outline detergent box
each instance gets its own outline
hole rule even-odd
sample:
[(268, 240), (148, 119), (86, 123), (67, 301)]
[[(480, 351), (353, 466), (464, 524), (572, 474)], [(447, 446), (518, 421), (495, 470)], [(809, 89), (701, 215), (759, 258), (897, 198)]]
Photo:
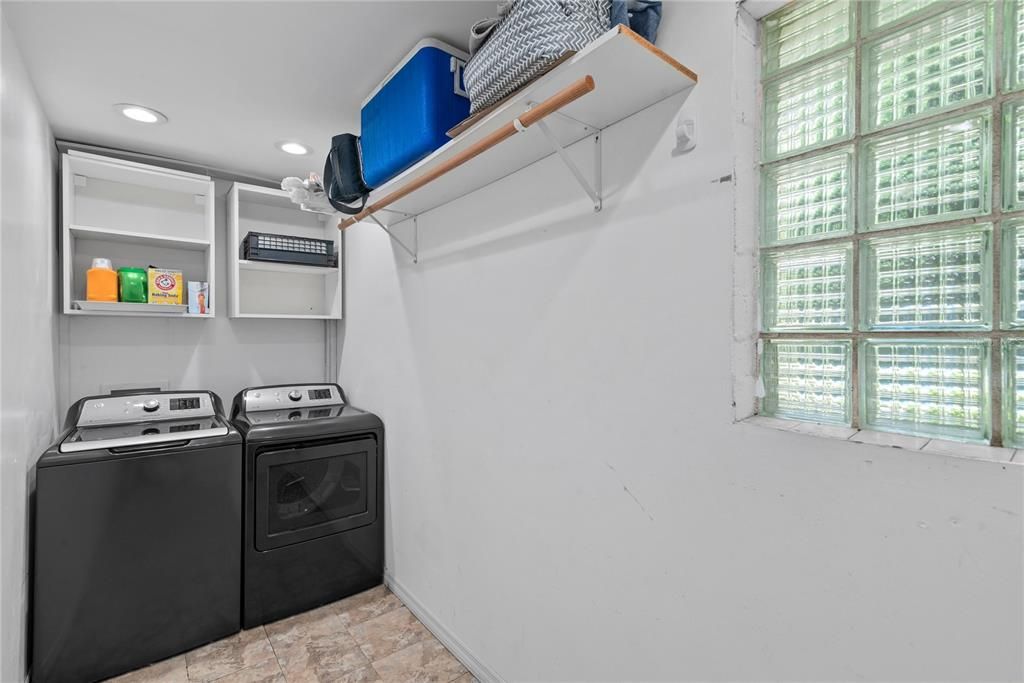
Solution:
[(153, 304), (183, 304), (183, 273), (179, 271), (148, 267), (148, 303)]

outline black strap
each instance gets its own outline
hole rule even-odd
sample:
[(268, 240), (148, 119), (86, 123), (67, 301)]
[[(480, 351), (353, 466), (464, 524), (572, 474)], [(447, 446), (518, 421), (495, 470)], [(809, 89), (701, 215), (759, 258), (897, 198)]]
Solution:
[(328, 200), (335, 209), (343, 213), (351, 215), (357, 214), (362, 211), (366, 204), (368, 195), (364, 194), (361, 197), (361, 201), (359, 207), (355, 208), (337, 199), (332, 196), (336, 185), (342, 177), (339, 166), (338, 156), (333, 149), (329, 155), (332, 172), (332, 178), (326, 179)]

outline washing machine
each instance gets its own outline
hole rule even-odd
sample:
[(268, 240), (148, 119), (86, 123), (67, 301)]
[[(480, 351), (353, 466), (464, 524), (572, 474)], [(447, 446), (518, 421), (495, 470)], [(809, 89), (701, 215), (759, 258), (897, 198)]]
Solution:
[(93, 681), (124, 673), (237, 632), (240, 628), (242, 463), (241, 437), (224, 417), (218, 396), (208, 391), (173, 391), (96, 396), (81, 399), (69, 409), (64, 430), (57, 442), (38, 459), (32, 506), (32, 677), (34, 681)]
[(242, 624), (245, 629), (282, 618), (372, 588), (383, 581), (384, 543), (384, 425), (377, 416), (349, 405), (338, 384), (297, 384), (248, 388), (238, 393), (233, 402), (230, 418), (244, 440), (244, 471)]

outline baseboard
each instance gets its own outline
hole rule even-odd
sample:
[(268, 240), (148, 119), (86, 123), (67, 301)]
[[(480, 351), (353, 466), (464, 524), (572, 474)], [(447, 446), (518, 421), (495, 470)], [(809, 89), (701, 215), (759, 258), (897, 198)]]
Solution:
[(477, 658), (460, 640), (445, 627), (405, 588), (392, 575), (385, 573), (385, 583), (392, 591), (424, 625), (463, 665), (480, 683), (505, 683), (502, 678)]

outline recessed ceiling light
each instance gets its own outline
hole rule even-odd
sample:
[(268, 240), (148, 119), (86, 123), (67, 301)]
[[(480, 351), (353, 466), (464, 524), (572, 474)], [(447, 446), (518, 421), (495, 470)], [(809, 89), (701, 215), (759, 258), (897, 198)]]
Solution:
[(305, 155), (310, 153), (310, 149), (301, 143), (288, 141), (290, 142), (282, 142), (277, 144), (278, 148), (287, 153), (293, 155)]
[(114, 108), (125, 117), (137, 122), (150, 124), (159, 123), (164, 123), (168, 121), (167, 117), (160, 112), (140, 105), (126, 103), (114, 104)]

